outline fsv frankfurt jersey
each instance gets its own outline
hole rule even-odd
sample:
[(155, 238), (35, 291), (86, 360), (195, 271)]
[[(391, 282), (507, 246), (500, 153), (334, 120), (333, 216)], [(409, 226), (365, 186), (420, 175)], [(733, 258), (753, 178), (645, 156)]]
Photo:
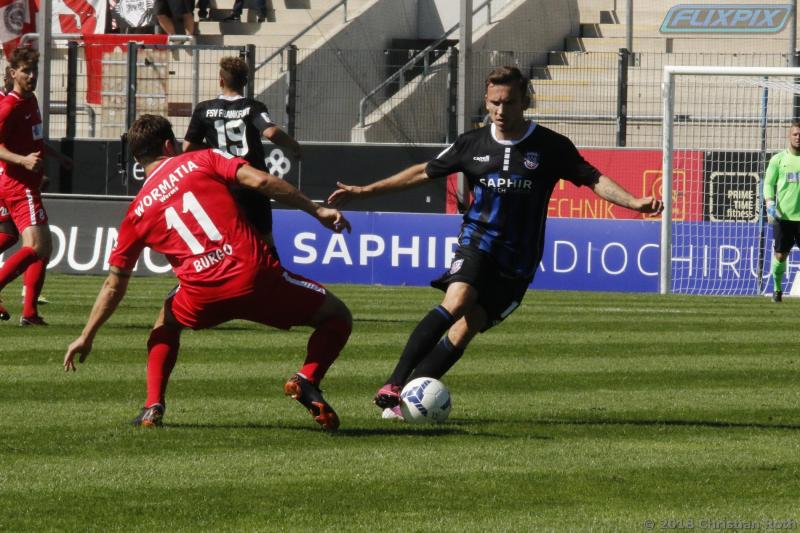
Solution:
[(496, 140), (494, 124), (459, 135), (456, 142), (427, 164), (426, 172), (430, 178), (442, 177), (457, 172), (463, 172), (472, 188), (474, 199), (464, 217), (459, 241), (459, 245), (477, 248), (491, 255), (505, 274), (514, 277), (533, 277), (542, 257), (548, 204), (552, 192), (559, 179), (566, 179), (577, 185), (592, 185), (602, 173), (583, 159), (569, 138), (531, 122), (529, 129), (521, 139), (510, 141)]
[(249, 99), (242, 96), (230, 97), (220, 95), (218, 98), (202, 102), (195, 108), (184, 140), (197, 144), (205, 144), (243, 158), (252, 166), (260, 170), (267, 171), (262, 140), (263, 131), (274, 124), (265, 105), (257, 100)]

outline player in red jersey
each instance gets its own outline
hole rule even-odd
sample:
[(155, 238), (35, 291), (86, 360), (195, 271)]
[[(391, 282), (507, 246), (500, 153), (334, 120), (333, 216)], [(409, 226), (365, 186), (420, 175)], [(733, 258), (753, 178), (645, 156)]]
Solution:
[[(46, 212), (41, 199), (41, 186), (43, 178), (43, 164), (42, 153), (44, 149), (42, 122), (37, 100), (34, 94), (36, 88), (39, 53), (29, 48), (20, 47), (14, 50), (10, 59), (10, 72), (15, 87), (0, 103), (0, 159), (3, 163), (3, 174), (0, 178), (0, 194), (4, 200), (13, 224), (22, 236), (22, 247), (8, 259), (0, 270), (0, 290), (24, 271), (26, 291), (20, 325), (47, 325), (38, 314), (37, 301), (44, 281), (46, 265), (51, 253), (51, 239)], [(4, 309), (0, 319), (8, 320), (9, 314)]]
[(147, 180), (129, 208), (119, 230), (117, 244), (109, 259), (110, 271), (81, 335), (69, 345), (64, 361), (64, 370), (75, 370), (75, 355), (83, 363), (102, 324), (110, 318), (125, 294), (132, 271), (145, 245), (165, 255), (179, 280), (179, 286), (168, 295), (148, 341), (147, 400), (134, 425), (160, 426), (164, 411), (166, 385), (177, 358), (180, 332), (183, 328), (204, 329), (237, 318), (286, 329), (300, 324), (315, 328), (309, 340), (305, 364), (284, 386), (285, 393), (302, 403), (322, 427), (333, 431), (339, 426), (338, 416), (322, 396), (318, 384), (349, 338), (352, 325), (351, 314), (344, 303), (318, 283), (286, 271), (238, 209), (227, 187), (234, 181), (306, 212), (334, 231), (350, 230), (349, 222), (336, 210), (318, 206), (285, 181), (249, 166), (245, 160), (211, 148), (178, 155), (171, 124), (163, 117), (143, 114), (132, 126), (127, 136), (131, 152), (145, 170)]
[[(18, 232), (12, 220), (8, 209), (3, 198), (2, 189), (0, 189), (0, 254), (18, 242)], [(3, 80), (4, 84), (2, 90), (0, 90), (0, 102), (13, 89), (14, 83), (11, 74), (11, 66), (6, 66)], [(0, 298), (0, 320), (10, 320), (10, 315), (3, 305)]]

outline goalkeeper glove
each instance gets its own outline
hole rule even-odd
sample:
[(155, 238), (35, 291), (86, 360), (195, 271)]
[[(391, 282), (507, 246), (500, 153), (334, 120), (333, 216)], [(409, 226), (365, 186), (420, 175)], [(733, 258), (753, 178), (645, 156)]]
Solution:
[(768, 202), (766, 210), (769, 222), (772, 223), (780, 218), (777, 207), (775, 202)]

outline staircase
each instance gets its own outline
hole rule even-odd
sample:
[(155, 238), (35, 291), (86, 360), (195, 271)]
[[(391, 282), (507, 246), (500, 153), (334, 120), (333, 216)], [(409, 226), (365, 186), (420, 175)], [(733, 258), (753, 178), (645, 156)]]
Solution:
[[(266, 22), (256, 22), (259, 13), (254, 0), (246, 0), (240, 22), (222, 22), (223, 19), (232, 13), (234, 0), (210, 0), (210, 21), (198, 22), (197, 44), (236, 46), (254, 44), (260, 48), (276, 48), (280, 47), (321, 17), (331, 8), (337, 4), (339, 0), (267, 0)], [(341, 7), (293, 43), (299, 48), (311, 48), (330, 35), (345, 22), (345, 10)], [(370, 0), (347, 0), (347, 20), (353, 19)]]
[[(579, 146), (613, 146), (616, 140), (616, 104), (620, 49), (626, 47), (626, 17), (624, 0), (581, 0), (580, 35), (565, 37), (563, 51), (548, 53), (547, 64), (532, 68), (532, 84), (535, 94), (528, 115), (544, 125), (549, 126), (568, 136)], [(648, 3), (636, 2), (634, 15), (633, 58), (628, 69), (628, 96), (627, 100), (628, 130), (626, 146), (639, 147), (657, 147), (660, 143), (662, 109), (660, 89), (663, 65), (786, 66), (786, 30), (777, 34), (692, 34), (660, 33), (660, 26), (667, 12), (677, 2), (652, 0)]]

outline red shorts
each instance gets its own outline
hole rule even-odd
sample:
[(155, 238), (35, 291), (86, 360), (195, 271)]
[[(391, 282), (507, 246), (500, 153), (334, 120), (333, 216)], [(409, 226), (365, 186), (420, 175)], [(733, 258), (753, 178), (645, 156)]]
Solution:
[(11, 219), (16, 227), (20, 234), (29, 226), (42, 225), (46, 225), (48, 221), (47, 214), (42, 202), (41, 193), (37, 190), (33, 190), (24, 188), (5, 188), (2, 192), (3, 198)]
[(299, 275), (293, 274), (279, 266), (263, 270), (255, 279), (253, 290), (243, 295), (216, 301), (203, 301), (178, 287), (171, 299), (171, 310), (176, 319), (183, 325), (192, 329), (201, 329), (210, 328), (233, 319), (242, 319), (282, 329), (288, 329), (293, 326), (306, 324), (322, 305), (327, 291), (322, 285)]

